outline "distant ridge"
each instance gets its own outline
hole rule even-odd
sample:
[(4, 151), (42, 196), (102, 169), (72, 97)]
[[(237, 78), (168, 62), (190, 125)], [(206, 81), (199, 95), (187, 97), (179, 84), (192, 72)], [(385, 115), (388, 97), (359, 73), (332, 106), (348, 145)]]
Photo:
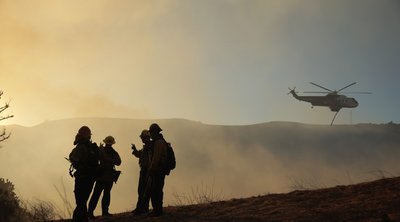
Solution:
[(400, 122), (399, 124), (391, 122), (387, 123), (368, 123), (346, 124), (338, 124), (331, 126), (328, 124), (316, 124), (296, 122), (284, 121), (272, 121), (255, 123), (243, 124), (221, 124), (205, 123), (201, 121), (192, 120), (183, 118), (153, 118), (155, 119), (147, 118), (130, 118), (108, 117), (79, 117), (75, 118), (67, 118), (63, 119), (47, 120), (43, 122), (30, 126), (25, 126), (18, 124), (7, 124), (4, 126), (8, 126), (33, 127), (38, 126), (46, 124), (50, 124), (68, 122), (78, 122), (83, 123), (87, 122), (91, 123), (101, 121), (114, 121), (118, 122), (123, 121), (135, 122), (133, 121), (146, 122), (183, 122), (199, 124), (209, 126), (214, 126), (237, 127), (262, 126), (307, 126), (330, 127), (334, 128), (337, 127), (372, 126), (389, 126), (393, 127), (400, 126)]

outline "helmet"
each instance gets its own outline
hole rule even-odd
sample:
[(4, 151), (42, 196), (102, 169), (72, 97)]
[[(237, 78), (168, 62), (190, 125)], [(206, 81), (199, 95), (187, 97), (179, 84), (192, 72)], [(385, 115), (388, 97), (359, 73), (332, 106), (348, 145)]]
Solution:
[(150, 132), (154, 132), (158, 133), (162, 131), (162, 130), (158, 124), (156, 123), (154, 123), (150, 125), (149, 130)]
[(140, 137), (143, 138), (150, 138), (150, 132), (146, 129), (145, 129), (141, 132)]
[(85, 126), (82, 126), (78, 131), (78, 133), (80, 136), (87, 137), (91, 136), (92, 135), (91, 133), (91, 129), (90, 131), (89, 127)]
[(112, 145), (116, 143), (114, 137), (112, 136), (108, 136), (102, 141), (107, 145)]

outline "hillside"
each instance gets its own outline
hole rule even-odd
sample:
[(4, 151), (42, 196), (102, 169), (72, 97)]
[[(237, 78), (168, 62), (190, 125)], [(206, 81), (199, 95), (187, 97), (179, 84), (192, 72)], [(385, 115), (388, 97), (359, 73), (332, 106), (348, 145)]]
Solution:
[[(99, 144), (107, 135), (113, 135), (116, 139), (115, 147), (122, 159), (122, 164), (117, 168), (123, 172), (119, 181), (113, 188), (110, 212), (125, 212), (133, 209), (137, 199), (137, 187), (139, 171), (138, 161), (131, 153), (131, 143), (135, 143), (139, 148), (141, 144), (138, 134), (153, 122), (158, 122), (162, 128), (166, 139), (173, 144), (177, 161), (177, 168), (166, 178), (165, 191), (165, 205), (189, 204), (188, 197), (194, 189), (203, 192), (212, 191), (215, 195), (215, 200), (240, 198), (269, 193), (285, 193), (298, 189), (308, 189), (332, 187), (338, 185), (348, 185), (384, 177), (400, 176), (400, 166), (397, 162), (400, 158), (400, 124), (367, 124), (326, 126), (284, 122), (275, 122), (238, 126), (229, 126), (213, 125), (181, 119), (147, 120), (100, 118), (87, 119), (72, 119), (49, 121), (33, 127), (7, 126), (7, 131), (12, 133), (11, 138), (2, 144), (0, 151), (0, 177), (13, 181), (18, 196), (24, 200), (40, 199), (53, 202), (59, 207), (63, 218), (69, 218), (69, 209), (65, 209), (57, 189), (65, 192), (66, 197), (70, 203), (74, 203), (73, 189), (74, 181), (68, 174), (69, 163), (64, 159), (73, 148), (72, 142), (76, 132), (81, 125), (88, 125), (92, 130), (92, 139)], [(99, 214), (101, 210), (97, 209), (95, 213)], [(183, 197), (180, 201), (177, 196)]]
[(116, 214), (111, 218), (105, 218), (97, 217), (96, 222), (125, 222), (132, 221), (147, 222), (151, 221), (166, 222), (182, 222), (233, 221), (247, 221), (251, 222), (262, 221), (297, 221), (322, 221), (326, 222), (333, 221), (361, 221), (365, 222), (392, 221), (400, 221), (400, 177), (396, 177), (377, 180), (377, 181), (361, 183), (360, 184), (321, 189), (302, 191), (295, 191), (285, 194), (272, 194), (261, 196), (239, 199), (234, 199), (227, 201), (214, 202), (207, 204), (194, 205), (177, 207), (169, 207), (165, 208), (165, 216), (158, 218), (151, 218), (144, 216), (134, 216), (129, 213)]

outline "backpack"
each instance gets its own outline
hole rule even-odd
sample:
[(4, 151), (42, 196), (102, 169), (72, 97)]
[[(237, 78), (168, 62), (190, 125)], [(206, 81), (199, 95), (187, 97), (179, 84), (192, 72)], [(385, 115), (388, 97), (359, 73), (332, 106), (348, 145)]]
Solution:
[(171, 170), (175, 169), (176, 165), (176, 161), (174, 151), (172, 147), (171, 143), (166, 142), (167, 146), (167, 158), (165, 166), (166, 175), (169, 175)]
[(70, 156), (75, 152), (80, 152), (82, 156), (81, 158), (83, 158), (78, 162), (74, 162), (70, 160), (72, 159), (64, 158), (71, 163), (70, 167), (69, 168), (69, 173), (71, 177), (74, 177), (76, 172), (79, 171), (82, 173), (87, 174), (97, 174), (94, 176), (98, 176), (99, 167), (98, 163), (99, 159), (99, 152), (98, 147), (96, 143), (92, 143), (90, 144), (85, 146), (83, 149), (77, 150), (77, 146), (71, 151)]

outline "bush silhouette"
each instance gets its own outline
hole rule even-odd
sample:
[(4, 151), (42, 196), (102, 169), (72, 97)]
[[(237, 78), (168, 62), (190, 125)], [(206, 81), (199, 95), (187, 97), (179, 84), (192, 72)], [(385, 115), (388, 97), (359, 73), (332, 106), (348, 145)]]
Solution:
[(2, 178), (0, 178), (0, 221), (12, 221), (21, 211), (20, 203), (19, 200), (14, 191), (14, 185), (9, 181)]

